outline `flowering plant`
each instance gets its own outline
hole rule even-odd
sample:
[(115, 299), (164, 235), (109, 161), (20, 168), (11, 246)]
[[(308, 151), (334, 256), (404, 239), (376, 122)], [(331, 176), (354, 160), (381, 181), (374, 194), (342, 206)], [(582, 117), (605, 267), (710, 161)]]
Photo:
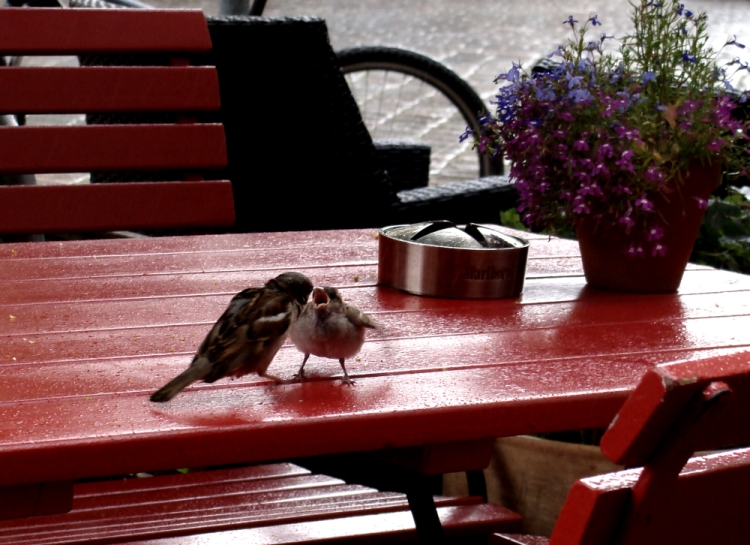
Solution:
[[(689, 162), (697, 160), (704, 164), (721, 163), (727, 173), (740, 175), (750, 168), (750, 156), (746, 151), (750, 123), (736, 119), (730, 114), (745, 97), (733, 90), (730, 79), (738, 70), (750, 70), (739, 58), (719, 66), (718, 53), (707, 46), (707, 15), (693, 13), (674, 0), (660, 2), (637, 0), (631, 4), (634, 33), (621, 39), (618, 49), (611, 48), (614, 38), (603, 33), (591, 40), (587, 35), (601, 24), (595, 14), (581, 25), (571, 16), (563, 24), (571, 26), (573, 37), (549, 56), (560, 58), (551, 68), (526, 72), (515, 62), (510, 70), (495, 80), (503, 83), (496, 96), (496, 113), (481, 119), (482, 129), (474, 136), (476, 145), (482, 152), (505, 155), (511, 164), (510, 175), (520, 196), (519, 213), (526, 224), (555, 231), (564, 225), (574, 225), (580, 218), (591, 217), (627, 234), (631, 245), (623, 250), (632, 255), (664, 255), (668, 249), (660, 242), (667, 227), (653, 206), (658, 193), (668, 199), (679, 194)], [(697, 198), (683, 205), (705, 208), (707, 202)], [(745, 47), (732, 38), (725, 46)]]

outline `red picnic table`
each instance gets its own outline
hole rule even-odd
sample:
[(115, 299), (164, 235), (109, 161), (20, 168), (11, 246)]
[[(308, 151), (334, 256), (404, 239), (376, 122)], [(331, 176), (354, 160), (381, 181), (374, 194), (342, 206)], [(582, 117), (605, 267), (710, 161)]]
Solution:
[[(493, 437), (607, 426), (647, 367), (673, 360), (738, 351), (750, 346), (750, 277), (691, 265), (677, 294), (637, 295), (600, 291), (586, 287), (576, 242), (532, 235), (526, 283), (519, 299), (470, 301), (419, 297), (377, 285), (377, 233), (376, 229), (9, 244), (0, 245), (0, 490), (7, 497), (33, 483), (64, 483), (75, 479), (166, 469), (285, 459), (332, 453), (381, 450), (411, 454), (415, 467), (428, 474), (479, 469), (488, 464)], [(148, 395), (188, 365), (196, 348), (235, 292), (289, 270), (304, 272), (317, 285), (336, 285), (345, 299), (371, 315), (382, 327), (370, 334), (359, 356), (346, 364), (355, 387), (342, 384), (338, 361), (313, 358), (308, 362), (306, 382), (278, 385), (254, 375), (210, 384), (194, 384), (166, 405), (151, 403)], [(269, 372), (291, 379), (303, 356), (289, 343), (280, 350)]]

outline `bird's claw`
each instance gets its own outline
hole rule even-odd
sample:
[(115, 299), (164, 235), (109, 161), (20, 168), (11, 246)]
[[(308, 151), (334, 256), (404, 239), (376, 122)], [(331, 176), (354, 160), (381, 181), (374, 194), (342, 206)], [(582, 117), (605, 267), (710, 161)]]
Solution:
[(351, 387), (351, 386), (355, 386), (355, 382), (347, 376), (346, 376), (342, 378), (342, 382), (345, 384), (346, 384)]
[(304, 382), (305, 378), (305, 374), (304, 371), (300, 370), (300, 371), (296, 373), (293, 377), (293, 379), (300, 382)]

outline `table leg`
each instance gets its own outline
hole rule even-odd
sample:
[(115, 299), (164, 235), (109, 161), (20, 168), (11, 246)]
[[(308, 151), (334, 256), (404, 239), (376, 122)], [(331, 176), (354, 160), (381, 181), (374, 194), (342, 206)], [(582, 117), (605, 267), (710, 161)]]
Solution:
[(419, 543), (430, 544), (443, 542), (443, 532), (431, 488), (431, 481), (429, 477), (409, 470), (409, 482), (406, 488), (406, 495), (415, 523)]
[(466, 472), (469, 495), (474, 496), (481, 496), (486, 504), (488, 500), (487, 493), (487, 489), (485, 477), (483, 470), (471, 470)]

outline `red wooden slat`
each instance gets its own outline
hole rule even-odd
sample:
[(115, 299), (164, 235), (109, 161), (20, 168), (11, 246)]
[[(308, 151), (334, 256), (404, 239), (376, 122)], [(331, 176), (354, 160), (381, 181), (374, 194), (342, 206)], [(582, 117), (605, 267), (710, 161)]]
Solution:
[(6, 67), (0, 70), (0, 88), (4, 89), (0, 102), (0, 112), (33, 114), (50, 113), (139, 112), (154, 111), (214, 111), (220, 108), (217, 73), (213, 67)]
[[(100, 526), (90, 524), (62, 532), (47, 533), (44, 524), (34, 533), (7, 536), (3, 543), (9, 545), (33, 543), (37, 545), (59, 545), (67, 543), (111, 543), (126, 538), (142, 540), (155, 538), (168, 543), (192, 543), (190, 535), (181, 536), (173, 540), (166, 536), (185, 534), (198, 534), (212, 544), (215, 538), (235, 541), (237, 528), (248, 528), (241, 531), (246, 543), (254, 543), (253, 536), (290, 532), (293, 527), (298, 540), (293, 543), (307, 543), (312, 536), (328, 539), (343, 538), (366, 539), (372, 535), (390, 534), (394, 536), (414, 534), (413, 518), (404, 499), (372, 503), (364, 499), (361, 506), (342, 502), (319, 506), (290, 503), (289, 507), (281, 507), (272, 512), (262, 512), (257, 515), (237, 513), (227, 515), (217, 520), (207, 514), (203, 521), (199, 516), (171, 519), (167, 517), (145, 519), (140, 523), (126, 524), (104, 519)], [(519, 530), (521, 518), (501, 506), (479, 505), (445, 506), (438, 502), (438, 511), (447, 534), (453, 534)], [(338, 531), (330, 535), (321, 535), (321, 527), (327, 534), (338, 525)], [(275, 539), (263, 543), (276, 543)]]
[(175, 125), (113, 125), (53, 127), (0, 127), (0, 173), (35, 173), (80, 172), (111, 170), (211, 169), (226, 166), (226, 145), (223, 126), (219, 124), (179, 124)]
[[(81, 477), (160, 469), (276, 459), (325, 453), (364, 450), (438, 442), (469, 440), (478, 437), (514, 435), (533, 429), (540, 431), (607, 426), (644, 369), (637, 364), (615, 366), (602, 378), (604, 362), (592, 367), (564, 362), (560, 365), (534, 364), (370, 377), (349, 389), (338, 380), (319, 380), (280, 386), (265, 382), (253, 387), (233, 387), (231, 380), (212, 390), (186, 391), (166, 405), (154, 406), (142, 392), (60, 398), (28, 403), (0, 403), (0, 434), (4, 447), (0, 483), (53, 481), (73, 472)], [(76, 380), (95, 383), (103, 378), (102, 370), (94, 369)], [(129, 373), (150, 374), (152, 370), (135, 368)], [(569, 382), (573, 376), (580, 377), (573, 391)], [(43, 463), (54, 456), (55, 464)]]
[[(57, 243), (47, 244), (5, 244), (0, 247), (0, 260), (26, 258), (48, 258), (115, 255), (135, 256), (145, 254), (212, 252), (217, 253), (258, 249), (303, 248), (325, 246), (334, 249), (342, 245), (356, 247), (365, 252), (373, 251), (373, 263), (377, 258), (377, 229), (363, 229), (362, 230), (282, 232), (254, 233), (252, 237), (241, 234), (231, 234), (206, 237), (202, 236), (182, 237), (161, 237), (157, 240), (145, 239), (124, 241), (120, 239), (68, 241), (64, 244)], [(545, 252), (547, 248), (558, 248), (558, 242), (566, 242), (565, 247), (572, 241), (560, 241), (554, 238), (550, 241), (545, 237), (543, 242), (534, 242), (531, 249), (540, 253)], [(500, 227), (504, 232), (515, 233), (519, 232)]]
[[(372, 543), (374, 539), (390, 539), (396, 542), (415, 538), (414, 521), (410, 512), (398, 512), (371, 516), (365, 515), (301, 523), (296, 523), (202, 535), (161, 539), (157, 541), (128, 541), (130, 545), (245, 545), (291, 544), (295, 543), (306, 544), (346, 542), (357, 543)], [(497, 530), (492, 528), (504, 528), (512, 531), (520, 527), (520, 519), (509, 519), (507, 510), (497, 505), (485, 504), (478, 506), (438, 507), (438, 515), (447, 538), (490, 533)]]
[(94, 498), (106, 504), (106, 497), (112, 494), (128, 494), (161, 489), (186, 489), (203, 486), (214, 486), (233, 483), (242, 483), (256, 485), (267, 480), (276, 480), (292, 477), (301, 477), (311, 475), (310, 471), (292, 463), (282, 462), (283, 463), (263, 464), (237, 468), (217, 469), (209, 471), (191, 471), (185, 474), (161, 475), (156, 478), (133, 478), (125, 481), (117, 480), (109, 480), (77, 483), (75, 487), (76, 503)]
[[(35, 400), (56, 399), (62, 403), (69, 396), (100, 396), (103, 400), (122, 392), (146, 396), (187, 367), (197, 347), (211, 325), (200, 328), (177, 330), (177, 335), (164, 334), (153, 339), (141, 331), (103, 332), (97, 335), (84, 332), (74, 335), (63, 335), (63, 343), (51, 342), (39, 336), (18, 338), (15, 343), (0, 348), (0, 377), (5, 387), (0, 400), (7, 402), (31, 402)], [(628, 379), (627, 384), (633, 387), (647, 366), (706, 352), (702, 348), (667, 347), (656, 350), (644, 345), (641, 350), (623, 353), (613, 345), (603, 347), (599, 355), (591, 356), (579, 349), (575, 353), (567, 343), (559, 352), (547, 350), (524, 350), (518, 345), (496, 352), (489, 348), (513, 337), (509, 334), (493, 336), (467, 336), (461, 345), (427, 339), (408, 341), (367, 341), (357, 359), (346, 362), (350, 375), (365, 382), (380, 377), (406, 377), (412, 374), (435, 372), (431, 366), (441, 366), (441, 370), (470, 374), (493, 370), (504, 375), (516, 371), (520, 383), (533, 373), (553, 369), (546, 374), (562, 382), (554, 391), (558, 395), (561, 389), (609, 392), (614, 380)], [(233, 381), (226, 380), (212, 384), (196, 383), (183, 395), (210, 395), (221, 398), (239, 388), (265, 387), (269, 382), (254, 375)], [(271, 373), (290, 380), (301, 364), (302, 356), (292, 345), (280, 349), (271, 367)], [(313, 357), (309, 363), (309, 380), (337, 384), (341, 373), (336, 360)], [(40, 355), (39, 360), (60, 358), (47, 364), (25, 363), (24, 344)], [(91, 352), (106, 353), (111, 342), (113, 357), (100, 359), (86, 355)], [(592, 342), (601, 328), (585, 336), (575, 336), (574, 342)], [(444, 351), (427, 361), (420, 355), (429, 348)], [(389, 364), (383, 353), (402, 353), (397, 364)], [(479, 350), (490, 355), (478, 365), (472, 358)], [(477, 400), (492, 397), (489, 393), (477, 392)], [(738, 351), (749, 348), (746, 343), (731, 350)], [(66, 348), (64, 340), (75, 340)], [(532, 364), (534, 358), (544, 362)], [(561, 336), (569, 332), (561, 328)]]
[(227, 181), (203, 181), (199, 182), (157, 182), (68, 186), (0, 186), (0, 233), (34, 233), (74, 231), (98, 231), (166, 227), (231, 226), (234, 222), (234, 213), (231, 184)]
[(677, 363), (648, 371), (602, 440), (602, 452), (613, 461), (627, 465), (641, 465), (647, 462), (693, 396), (704, 389), (713, 381), (722, 381), (733, 391), (729, 402), (713, 420), (709, 430), (694, 430), (691, 439), (704, 449), (724, 447), (735, 444), (745, 444), (750, 442), (750, 355), (750, 351), (737, 354)]
[(211, 43), (203, 13), (198, 10), (114, 10), (92, 9), (45, 9), (3, 8), (0, 12), (0, 52), (5, 55), (68, 55), (99, 52), (118, 53), (159, 52), (183, 52), (198, 53), (210, 51)]
[[(744, 543), (750, 530), (750, 520), (746, 515), (748, 505), (745, 492), (750, 484), (750, 449), (745, 449), (694, 458), (687, 463), (678, 480), (663, 499), (663, 504), (669, 507), (662, 510), (650, 521), (648, 534), (639, 538), (638, 545), (658, 545), (666, 543), (676, 543), (693, 545), (708, 543)], [(558, 518), (550, 544), (588, 545), (607, 541), (623, 512), (616, 509), (628, 499), (628, 494), (640, 475), (640, 468), (583, 479), (575, 484)]]

